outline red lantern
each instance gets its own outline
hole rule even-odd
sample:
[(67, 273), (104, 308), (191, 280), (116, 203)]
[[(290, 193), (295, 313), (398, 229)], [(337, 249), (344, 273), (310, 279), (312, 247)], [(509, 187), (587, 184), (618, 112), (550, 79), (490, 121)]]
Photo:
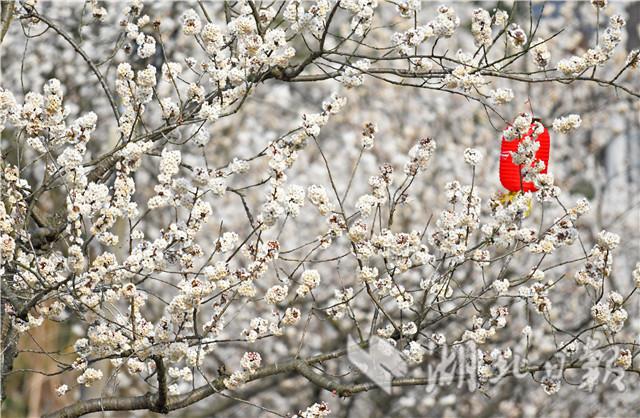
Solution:
[[(517, 138), (511, 141), (507, 141), (503, 136), (502, 141), (500, 159), (500, 181), (505, 188), (512, 192), (524, 191), (524, 192), (537, 190), (533, 183), (521, 181), (521, 166), (514, 164), (512, 159), (511, 152), (516, 152), (519, 144), (523, 138)], [(545, 167), (541, 173), (546, 173), (548, 168), (550, 148), (550, 137), (547, 128), (543, 126), (544, 130), (538, 137), (537, 140), (541, 145), (536, 153), (536, 160), (544, 162)], [(532, 135), (534, 125), (532, 123), (532, 127), (526, 135)], [(539, 122), (539, 120), (534, 119), (534, 122)]]

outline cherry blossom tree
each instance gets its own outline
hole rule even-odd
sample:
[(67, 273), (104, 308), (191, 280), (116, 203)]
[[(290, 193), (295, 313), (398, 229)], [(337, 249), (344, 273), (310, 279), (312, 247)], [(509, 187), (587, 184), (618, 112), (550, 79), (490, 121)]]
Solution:
[[(640, 287), (640, 8), (638, 3), (578, 2), (518, 2), (436, 3), (413, 0), (109, 2), (26, 1), (2, 2), (2, 80), (0, 92), (0, 271), (2, 275), (2, 412), (8, 416), (148, 416), (151, 412), (181, 416), (469, 416), (628, 415), (638, 412), (640, 305), (636, 289)], [(389, 394), (348, 358), (350, 340), (364, 350), (380, 339), (396, 348), (410, 369), (392, 379)], [(500, 157), (519, 166), (521, 184), (530, 183), (535, 190), (507, 193), (497, 180)], [(551, 132), (551, 160), (548, 167), (535, 157), (545, 128)], [(500, 142), (518, 140), (517, 151), (500, 156)]]

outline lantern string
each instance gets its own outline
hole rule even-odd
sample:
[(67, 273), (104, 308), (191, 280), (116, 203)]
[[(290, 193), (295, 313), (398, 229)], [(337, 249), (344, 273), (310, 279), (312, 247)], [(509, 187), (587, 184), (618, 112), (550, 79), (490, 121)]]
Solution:
[(529, 107), (532, 117), (535, 118), (535, 113), (533, 109), (530, 95), (527, 95), (528, 99), (525, 102)]

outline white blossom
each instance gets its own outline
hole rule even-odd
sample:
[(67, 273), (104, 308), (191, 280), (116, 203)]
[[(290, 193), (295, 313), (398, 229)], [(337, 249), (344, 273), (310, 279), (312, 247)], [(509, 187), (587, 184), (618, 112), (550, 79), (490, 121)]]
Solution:
[(557, 132), (565, 134), (569, 133), (579, 128), (582, 122), (580, 116), (576, 114), (570, 114), (570, 115), (563, 117), (558, 118), (554, 120), (553, 125), (553, 129)]

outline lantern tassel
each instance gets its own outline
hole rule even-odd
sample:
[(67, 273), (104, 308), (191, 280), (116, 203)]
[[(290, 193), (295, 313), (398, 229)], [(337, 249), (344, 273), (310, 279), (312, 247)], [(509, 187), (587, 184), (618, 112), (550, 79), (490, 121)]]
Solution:
[[(504, 205), (508, 202), (512, 202), (515, 197), (522, 193), (521, 191), (509, 191), (511, 192), (501, 193), (498, 199), (500, 203)], [(528, 209), (525, 211), (524, 216), (525, 218), (529, 216), (531, 214), (532, 206), (532, 200), (533, 199), (529, 198), (527, 203)]]

